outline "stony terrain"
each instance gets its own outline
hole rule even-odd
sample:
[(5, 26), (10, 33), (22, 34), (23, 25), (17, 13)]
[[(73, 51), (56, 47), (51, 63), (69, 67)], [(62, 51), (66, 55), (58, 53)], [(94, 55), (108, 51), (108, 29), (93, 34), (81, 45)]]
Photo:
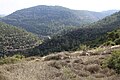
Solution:
[[(101, 66), (102, 62), (106, 57), (110, 56), (112, 50), (115, 49), (116, 49), (116, 47), (112, 47), (112, 49), (110, 48), (104, 48), (94, 51), (96, 50), (90, 50), (86, 53), (82, 52), (84, 51), (68, 52), (62, 52), (55, 54), (51, 54), (47, 56), (41, 57), (31, 57), (27, 58), (21, 62), (14, 64), (5, 64), (0, 66), (0, 80), (120, 80), (120, 75), (116, 74), (115, 71), (108, 68), (105, 68)], [(118, 47), (117, 49), (119, 49)]]

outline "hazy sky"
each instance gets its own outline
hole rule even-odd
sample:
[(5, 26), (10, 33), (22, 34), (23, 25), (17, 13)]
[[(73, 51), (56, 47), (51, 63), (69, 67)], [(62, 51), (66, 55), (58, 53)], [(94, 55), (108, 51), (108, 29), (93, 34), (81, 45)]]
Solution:
[(17, 10), (30, 7), (40, 5), (57, 5), (69, 8), (71, 9), (82, 10), (98, 11), (101, 11), (115, 9), (120, 10), (120, 0), (0, 0), (0, 14), (9, 14)]

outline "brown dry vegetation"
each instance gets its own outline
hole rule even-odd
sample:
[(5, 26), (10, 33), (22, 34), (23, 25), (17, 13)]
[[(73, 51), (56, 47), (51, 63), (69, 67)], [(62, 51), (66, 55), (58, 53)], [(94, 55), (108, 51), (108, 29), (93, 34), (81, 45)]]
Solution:
[(57, 54), (53, 54), (43, 57), (30, 57), (23, 61), (15, 64), (8, 64), (0, 65), (0, 80), (120, 80), (120, 75), (116, 74), (115, 71), (110, 69), (106, 67), (102, 67), (101, 65), (103, 60), (111, 54), (109, 53), (107, 53), (101, 54), (103, 52), (102, 50), (99, 54), (95, 54), (94, 56), (94, 52), (90, 52), (90, 56), (82, 55), (84, 54), (80, 51), (76, 51), (78, 52), (62, 52)]

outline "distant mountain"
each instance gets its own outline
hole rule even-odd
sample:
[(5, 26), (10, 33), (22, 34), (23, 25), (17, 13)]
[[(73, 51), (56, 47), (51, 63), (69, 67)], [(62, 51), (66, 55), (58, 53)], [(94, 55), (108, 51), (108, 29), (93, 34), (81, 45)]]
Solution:
[(19, 51), (27, 49), (32, 48), (37, 45), (39, 44), (39, 38), (35, 35), (26, 31), (22, 29), (16, 28), (18, 27), (13, 26), (0, 22), (0, 55), (1, 53), (1, 52), (8, 51), (17, 51), (21, 50)]
[(119, 12), (120, 10), (109, 10), (105, 11), (100, 12), (107, 15), (110, 15), (116, 12)]
[(5, 17), (7, 15), (1, 14), (0, 13), (0, 18), (3, 17)]
[[(43, 55), (53, 52), (65, 51), (74, 50), (78, 49), (81, 44), (83, 44), (93, 47), (98, 46), (104, 42), (105, 41), (106, 41), (105, 33), (106, 35), (106, 33), (117, 29), (120, 28), (120, 12), (118, 12), (101, 20), (97, 22), (90, 24), (92, 25), (86, 26), (83, 28), (73, 30), (60, 35), (55, 36), (51, 39), (46, 41), (42, 44), (35, 48), (33, 51), (37, 51), (36, 54), (38, 53), (39, 54), (43, 53), (41, 54)], [(119, 34), (114, 35), (116, 34), (112, 35), (111, 36), (113, 37), (119, 35)]]
[(80, 27), (82, 25), (94, 22), (99, 20), (105, 17), (106, 16), (110, 15), (112, 13), (107, 14), (105, 13), (104, 15), (104, 13), (88, 11), (80, 10), (73, 10), (59, 6), (48, 6), (40, 5), (42, 6), (37, 6), (33, 7), (20, 10), (17, 11), (1, 19), (3, 20), (0, 21), (5, 22), (12, 25), (21, 27), (25, 29), (30, 32), (37, 34), (40, 36), (44, 36), (53, 35), (55, 33), (57, 33), (65, 29), (72, 28)]

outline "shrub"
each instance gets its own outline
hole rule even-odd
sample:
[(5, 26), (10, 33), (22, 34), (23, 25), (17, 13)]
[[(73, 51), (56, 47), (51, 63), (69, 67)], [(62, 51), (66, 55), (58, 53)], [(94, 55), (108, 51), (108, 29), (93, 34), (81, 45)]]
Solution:
[(78, 49), (76, 50), (81, 50), (85, 51), (89, 49), (89, 46), (85, 45), (80, 45)]
[(87, 65), (85, 68), (86, 71), (88, 71), (92, 73), (98, 72), (100, 70), (100, 66), (97, 64), (90, 64), (92, 65)]
[(5, 64), (13, 64), (19, 61), (25, 57), (22, 55), (17, 54), (11, 57), (5, 57), (0, 59), (0, 65)]
[(73, 63), (81, 63), (79, 64), (83, 63), (83, 60), (82, 59), (77, 59), (73, 60)]
[(105, 75), (101, 73), (98, 73), (93, 75), (95, 78), (101, 78), (105, 77)]
[(98, 55), (105, 51), (105, 49), (103, 48), (98, 47), (98, 48), (92, 50), (95, 51), (90, 54), (92, 55)]
[(103, 44), (103, 45), (108, 46), (110, 45), (113, 46), (115, 45), (115, 42), (111, 41), (108, 41)]
[(115, 40), (115, 42), (117, 45), (120, 44), (120, 38), (119, 38)]
[(8, 58), (4, 58), (0, 60), (0, 65), (4, 64), (8, 64), (12, 63), (13, 64), (17, 62), (18, 60), (19, 62), (19, 59), (11, 57), (6, 57)]
[(72, 80), (76, 80), (77, 75), (69, 68), (68, 67), (64, 67), (63, 70), (63, 75), (67, 78), (65, 79)]
[(106, 66), (112, 69), (113, 69), (118, 73), (120, 73), (120, 50), (116, 50), (118, 51), (113, 51), (110, 57), (107, 59), (105, 65), (106, 63)]
[(48, 65), (57, 69), (61, 69), (61, 65), (57, 62), (53, 61), (51, 62), (49, 62)]
[(17, 54), (13, 56), (14, 58), (21, 59), (25, 58), (25, 56), (18, 54)]
[(79, 76), (82, 77), (88, 77), (90, 74), (90, 72), (83, 70), (78, 71), (80, 70), (74, 70), (74, 73)]
[(89, 60), (84, 62), (83, 64), (85, 65), (94, 64), (100, 64), (102, 62), (98, 59), (94, 60), (93, 58), (93, 60)]

